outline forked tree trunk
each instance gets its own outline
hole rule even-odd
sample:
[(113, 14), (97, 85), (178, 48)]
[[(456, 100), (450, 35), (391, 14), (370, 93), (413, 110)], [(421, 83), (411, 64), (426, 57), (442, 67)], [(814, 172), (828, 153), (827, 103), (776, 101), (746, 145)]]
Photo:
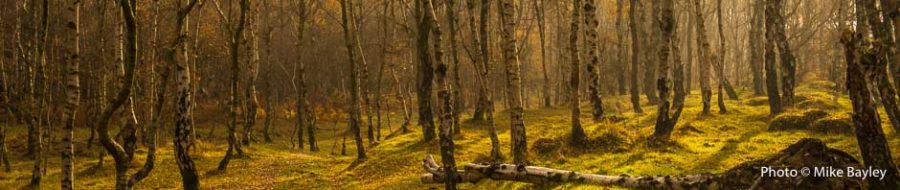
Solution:
[(877, 55), (862, 50), (862, 35), (855, 33), (845, 32), (841, 40), (845, 47), (845, 51), (847, 64), (847, 86), (849, 89), (853, 110), (853, 119), (855, 126), (855, 132), (863, 160), (866, 166), (887, 170), (884, 180), (867, 180), (871, 189), (891, 189), (900, 186), (900, 176), (891, 156), (891, 152), (884, 134), (875, 104), (872, 100), (870, 92), (867, 88), (867, 81), (865, 75), (864, 67), (870, 67), (880, 64), (888, 64), (879, 62)]
[[(220, 162), (217, 169), (220, 172), (225, 172), (230, 161), (236, 151), (238, 155), (244, 155), (241, 145), (236, 136), (236, 130), (238, 123), (238, 113), (240, 98), (238, 87), (239, 76), (241, 72), (239, 58), (240, 43), (243, 36), (247, 18), (247, 13), (250, 7), (250, 0), (240, 0), (240, 14), (238, 22), (231, 34), (230, 47), (231, 71), (232, 69), (230, 92), (230, 122), (228, 126), (228, 130), (227, 137), (228, 147), (224, 156)], [(226, 23), (228, 28), (232, 27), (230, 23)]]
[(511, 0), (500, 0), (501, 30), (501, 46), (503, 50), (505, 69), (507, 80), (506, 88), (508, 111), (510, 115), (510, 120), (511, 150), (514, 162), (518, 164), (527, 164), (527, 145), (524, 118), (523, 100), (522, 99), (523, 95), (521, 90), (520, 65), (518, 57), (518, 49), (516, 43), (516, 33), (515, 31), (517, 22), (515, 12), (518, 6)]
[[(660, 99), (658, 113), (654, 135), (657, 140), (667, 140), (669, 137), (682, 112), (684, 105), (684, 100), (686, 95), (683, 84), (684, 78), (684, 73), (683, 64), (681, 60), (679, 47), (680, 43), (676, 34), (678, 24), (673, 12), (674, 6), (673, 0), (663, 0), (660, 4), (660, 13), (656, 19), (661, 32), (659, 47), (658, 66), (660, 73), (657, 82), (657, 86)], [(674, 64), (674, 69), (672, 75), (674, 78), (674, 91), (675, 95), (671, 107), (669, 104), (669, 78), (668, 80), (669, 67), (668, 58), (671, 53)], [(669, 109), (674, 109), (673, 114)]]
[[(876, 16), (867, 16), (874, 39), (874, 51), (877, 57), (877, 65), (871, 73), (872, 81), (877, 86), (880, 97), (881, 103), (894, 129), (900, 129), (900, 108), (898, 108), (897, 95), (896, 89), (891, 84), (887, 75), (889, 71), (887, 66), (891, 61), (897, 57), (894, 53), (893, 48), (894, 44), (892, 35), (893, 32), (890, 23), (884, 22)], [(874, 13), (879, 12), (875, 5), (874, 0), (864, 0), (863, 5), (867, 12)]]
[(352, 0), (341, 0), (342, 16), (344, 35), (350, 66), (350, 84), (349, 89), (351, 101), (350, 116), (350, 127), (355, 139), (357, 154), (357, 160), (361, 161), (366, 159), (365, 149), (360, 129), (361, 125), (360, 85), (359, 69), (357, 63), (356, 50), (357, 42), (351, 33), (351, 30), (354, 24), (350, 22), (352, 12)]

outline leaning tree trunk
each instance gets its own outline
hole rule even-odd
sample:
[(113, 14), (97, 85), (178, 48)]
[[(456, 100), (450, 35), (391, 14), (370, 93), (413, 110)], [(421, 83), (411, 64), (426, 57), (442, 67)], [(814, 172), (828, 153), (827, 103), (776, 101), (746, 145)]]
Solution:
[(765, 6), (765, 38), (766, 40), (764, 45), (765, 53), (764, 57), (765, 63), (764, 67), (766, 78), (766, 92), (767, 92), (771, 115), (777, 115), (783, 111), (781, 95), (778, 89), (778, 73), (776, 69), (775, 62), (776, 55), (775, 51), (776, 35), (776, 24), (774, 20), (779, 14), (778, 10), (776, 10), (773, 4), (773, 0), (767, 0)]
[[(680, 43), (676, 34), (678, 24), (673, 12), (674, 6), (673, 0), (663, 0), (660, 4), (660, 14), (656, 16), (657, 24), (661, 31), (660, 42), (657, 46), (659, 50), (658, 61), (658, 66), (660, 73), (657, 80), (657, 86), (660, 99), (657, 119), (654, 133), (654, 137), (659, 140), (664, 140), (668, 139), (684, 108), (685, 91), (683, 86), (684, 74), (683, 64), (681, 60), (679, 48)], [(668, 60), (670, 53), (674, 62), (674, 70), (672, 74), (674, 78), (674, 97), (671, 109), (674, 109), (674, 113), (670, 113), (669, 96), (669, 81), (668, 77), (669, 67)]]
[[(247, 18), (247, 13), (250, 7), (250, 0), (240, 0), (240, 15), (238, 23), (232, 34), (232, 38), (230, 40), (230, 52), (232, 76), (231, 75), (230, 98), (230, 120), (227, 137), (228, 147), (224, 156), (218, 166), (217, 170), (221, 172), (225, 172), (229, 163), (232, 158), (236, 150), (238, 155), (243, 155), (243, 151), (240, 142), (238, 142), (236, 134), (235, 135), (238, 122), (238, 113), (240, 98), (238, 90), (238, 82), (241, 69), (240, 68), (239, 56), (240, 50), (240, 43), (243, 36)], [(232, 27), (230, 23), (227, 27)]]
[(508, 110), (510, 115), (511, 139), (511, 150), (514, 162), (518, 164), (527, 164), (527, 145), (524, 118), (523, 100), (522, 99), (523, 95), (521, 90), (520, 65), (518, 58), (518, 49), (516, 43), (515, 31), (517, 22), (515, 12), (517, 5), (511, 0), (500, 0), (501, 26), (501, 36), (502, 40), (501, 45), (503, 51), (506, 75), (507, 79), (507, 90), (506, 88)]
[(572, 124), (570, 138), (570, 144), (579, 145), (585, 142), (587, 138), (583, 128), (582, 128), (580, 120), (580, 97), (579, 93), (580, 85), (580, 72), (581, 74), (580, 65), (580, 56), (578, 42), (580, 24), (578, 21), (581, 16), (580, 14), (581, 10), (581, 0), (574, 0), (573, 3), (574, 8), (571, 22), (570, 41), (570, 46), (572, 66), (570, 82), (570, 86), (572, 114), (571, 118), (572, 120)]
[(630, 98), (632, 105), (634, 113), (644, 113), (640, 106), (640, 89), (638, 81), (638, 73), (640, 61), (641, 43), (640, 44), (641, 39), (639, 39), (640, 28), (637, 22), (637, 15), (640, 11), (641, 3), (639, 0), (631, 0), (630, 10), (629, 11), (630, 21), (629, 26), (631, 29), (632, 44), (631, 67), (631, 89), (630, 87), (631, 94)]
[(699, 82), (701, 87), (702, 105), (702, 115), (710, 115), (710, 107), (712, 92), (710, 86), (710, 62), (711, 56), (708, 55), (710, 45), (707, 39), (705, 25), (705, 21), (703, 16), (701, 0), (693, 0), (694, 6), (694, 11), (696, 23), (696, 28), (698, 33), (697, 44), (701, 47), (698, 49), (699, 75)]
[[(876, 16), (867, 16), (874, 38), (874, 51), (877, 57), (877, 67), (872, 71), (871, 76), (878, 89), (882, 105), (885, 110), (892, 125), (895, 130), (900, 129), (900, 120), (897, 119), (900, 117), (900, 108), (898, 108), (896, 89), (891, 84), (887, 75), (889, 71), (887, 67), (890, 62), (897, 57), (892, 49), (894, 44), (892, 34), (892, 28), (889, 23), (883, 22)], [(867, 0), (862, 2), (867, 11), (873, 13), (878, 12), (874, 0)]]
[(898, 176), (898, 171), (892, 160), (890, 149), (886, 140), (876, 108), (875, 104), (872, 100), (870, 92), (867, 88), (867, 83), (865, 75), (864, 68), (886, 63), (879, 63), (878, 55), (863, 50), (861, 45), (863, 38), (858, 32), (854, 34), (847, 32), (843, 35), (841, 40), (845, 47), (845, 51), (847, 64), (847, 86), (849, 89), (853, 110), (853, 120), (856, 127), (854, 129), (863, 159), (865, 165), (879, 169), (887, 170), (884, 180), (867, 180), (871, 189), (891, 189), (900, 186), (900, 176)]
[(66, 1), (65, 14), (66, 22), (65, 33), (69, 34), (65, 36), (65, 45), (64, 49), (65, 53), (65, 91), (66, 99), (63, 112), (63, 121), (64, 123), (62, 141), (63, 147), (61, 154), (62, 165), (61, 172), (61, 189), (68, 190), (74, 189), (74, 165), (73, 158), (75, 148), (73, 144), (75, 119), (80, 99), (79, 68), (80, 60), (80, 14), (81, 0)]
[(356, 142), (357, 156), (357, 160), (361, 161), (366, 159), (365, 148), (363, 145), (363, 141), (360, 130), (361, 120), (360, 90), (359, 69), (357, 63), (356, 50), (357, 42), (351, 33), (351, 29), (354, 25), (350, 21), (352, 13), (352, 0), (342, 0), (341, 3), (343, 27), (345, 40), (350, 66), (350, 84), (351, 106), (349, 116), (350, 114), (350, 126)]
[(603, 114), (602, 101), (600, 93), (600, 75), (599, 71), (600, 65), (599, 39), (598, 32), (599, 22), (596, 15), (597, 7), (595, 0), (583, 0), (584, 22), (586, 27), (585, 32), (586, 39), (585, 40), (589, 49), (586, 52), (590, 61), (587, 65), (589, 91), (588, 95), (590, 99), (592, 110), (592, 114), (594, 121), (599, 121), (602, 117)]
[[(193, 105), (191, 91), (191, 71), (187, 64), (189, 57), (187, 52), (185, 20), (199, 0), (191, 0), (186, 7), (180, 7), (177, 13), (177, 26), (178, 36), (173, 44), (176, 49), (170, 56), (170, 60), (175, 68), (175, 77), (177, 89), (174, 142), (175, 159), (179, 169), (182, 180), (182, 188), (191, 190), (200, 189), (199, 176), (195, 165), (189, 154), (191, 145), (190, 134), (194, 134), (193, 123), (193, 117), (190, 110)], [(161, 110), (162, 100), (164, 91), (160, 93), (159, 111)], [(165, 81), (160, 88), (165, 89)], [(153, 126), (154, 134), (157, 126)]]

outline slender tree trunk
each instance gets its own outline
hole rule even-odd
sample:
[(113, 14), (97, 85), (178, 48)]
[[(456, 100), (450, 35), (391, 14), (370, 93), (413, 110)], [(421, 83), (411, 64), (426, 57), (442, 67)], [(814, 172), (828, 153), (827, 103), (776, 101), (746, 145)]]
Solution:
[[(459, 110), (462, 110), (461, 85), (459, 70), (460, 65), (459, 63), (458, 42), (457, 38), (458, 28), (457, 14), (455, 0), (446, 0), (445, 6), (449, 24), (449, 33), (451, 57), (450, 58), (452, 62), (452, 82), (450, 90), (453, 102), (452, 124), (453, 134), (460, 134)], [(380, 73), (379, 78), (380, 80)]]
[(625, 0), (616, 0), (616, 18), (615, 25), (617, 44), (616, 42), (617, 48), (617, 57), (615, 65), (616, 71), (616, 75), (617, 91), (618, 95), (626, 95), (626, 78), (627, 66), (625, 38), (625, 30), (622, 24), (623, 5)]
[(417, 53), (419, 61), (418, 72), (417, 96), (419, 108), (419, 119), (418, 123), (422, 126), (424, 138), (424, 141), (432, 141), (435, 137), (435, 131), (431, 101), (432, 94), (433, 72), (433, 67), (432, 58), (428, 51), (429, 35), (428, 31), (432, 30), (432, 26), (428, 21), (423, 18), (425, 6), (422, 1), (417, 4), (418, 18), (422, 18), (422, 20), (418, 20), (418, 35), (416, 43), (417, 45)]
[(124, 80), (115, 98), (109, 107), (105, 108), (99, 121), (98, 128), (100, 142), (115, 161), (116, 179), (116, 189), (120, 190), (129, 189), (132, 184), (128, 184), (129, 180), (127, 173), (129, 163), (131, 159), (123, 146), (116, 142), (109, 134), (108, 128), (114, 114), (130, 99), (135, 77), (135, 66), (137, 62), (137, 27), (136, 10), (134, 6), (137, 3), (133, 0), (122, 0), (118, 3), (124, 16), (125, 30), (125, 53), (123, 69), (125, 70)]
[(571, 114), (572, 124), (570, 138), (570, 142), (574, 145), (582, 145), (587, 139), (585, 132), (581, 125), (580, 116), (580, 97), (579, 93), (580, 85), (580, 55), (578, 43), (579, 32), (582, 0), (573, 0), (573, 6), (570, 35), (570, 51), (572, 58), (572, 66), (570, 82), (571, 103), (572, 115)]
[[(250, 8), (250, 0), (240, 0), (240, 13), (239, 20), (232, 33), (230, 41), (230, 52), (232, 76), (231, 75), (230, 98), (230, 118), (231, 116), (227, 137), (228, 147), (224, 156), (218, 166), (217, 170), (221, 172), (225, 172), (229, 163), (232, 158), (236, 150), (238, 155), (244, 155), (240, 142), (238, 142), (236, 134), (235, 135), (238, 122), (238, 114), (237, 112), (239, 108), (240, 96), (238, 93), (238, 86), (239, 76), (241, 72), (239, 58), (241, 40), (243, 36), (247, 18), (247, 13)], [(230, 29), (231, 25), (232, 24), (228, 24)]]
[[(359, 69), (356, 60), (357, 41), (352, 35), (351, 31), (354, 24), (350, 22), (350, 16), (353, 15), (352, 10), (352, 0), (341, 0), (343, 28), (345, 40), (350, 64), (350, 95), (351, 101), (350, 114), (350, 123), (351, 131), (355, 137), (357, 152), (357, 161), (362, 161), (366, 159), (365, 149), (360, 130), (361, 120), (360, 89), (360, 85)], [(432, 137), (434, 131), (432, 126)]]
[(595, 0), (583, 0), (584, 18), (584, 22), (586, 27), (585, 31), (586, 37), (585, 41), (589, 49), (586, 52), (590, 61), (587, 65), (587, 69), (589, 81), (589, 97), (591, 102), (592, 112), (592, 117), (594, 121), (598, 121), (602, 119), (603, 115), (602, 101), (600, 93), (600, 57), (599, 36), (598, 32), (599, 22), (596, 15), (597, 7)]
[(724, 68), (726, 53), (726, 46), (724, 38), (724, 33), (722, 27), (721, 0), (716, 0), (716, 13), (718, 30), (719, 38), (719, 51), (717, 55), (712, 56), (716, 62), (714, 66), (715, 68), (718, 81), (717, 82), (717, 100), (719, 111), (721, 114), (727, 113), (727, 109), (725, 105), (724, 99), (724, 95), (723, 90), (726, 83), (727, 85), (727, 80), (724, 74)]
[(61, 152), (61, 189), (67, 190), (74, 189), (74, 163), (73, 159), (75, 150), (73, 143), (75, 120), (80, 99), (80, 81), (79, 76), (80, 72), (79, 68), (80, 62), (80, 15), (81, 1), (77, 0), (65, 2), (66, 25), (65, 29), (67, 34), (65, 40), (65, 70), (66, 102), (64, 106), (63, 117), (64, 126), (62, 139), (63, 149)]
[(524, 119), (523, 100), (523, 95), (521, 90), (520, 65), (518, 57), (518, 49), (516, 43), (515, 31), (517, 23), (515, 10), (517, 9), (517, 5), (511, 0), (500, 0), (501, 26), (501, 33), (503, 54), (505, 57), (504, 61), (507, 80), (506, 88), (507, 99), (507, 103), (510, 115), (511, 133), (511, 151), (513, 155), (513, 159), (516, 164), (527, 164), (527, 145)]
[[(438, 86), (438, 96), (440, 100), (440, 131), (439, 136), (441, 157), (444, 166), (445, 175), (451, 178), (457, 178), (454, 154), (454, 143), (452, 137), (454, 121), (453, 120), (453, 105), (451, 95), (451, 84), (447, 79), (447, 74), (450, 66), (443, 61), (442, 38), (442, 33), (441, 28), (437, 21), (432, 0), (421, 0), (424, 15), (423, 22), (427, 22), (431, 27), (432, 31), (418, 31), (421, 32), (432, 32), (433, 48), (432, 50), (437, 67), (435, 71), (436, 76), (435, 81)], [(445, 189), (449, 190), (453, 190), (457, 189), (456, 181), (448, 180), (445, 183)], [(446, 6), (451, 6), (451, 3)]]
[(707, 55), (710, 52), (709, 47), (710, 45), (707, 38), (701, 0), (694, 0), (694, 11), (696, 23), (696, 27), (698, 34), (697, 43), (699, 47), (698, 51), (699, 71), (699, 82), (701, 87), (702, 105), (702, 115), (709, 115), (712, 92), (709, 83), (710, 74), (711, 56)]
[(242, 136), (242, 144), (249, 147), (254, 140), (252, 132), (257, 120), (257, 112), (259, 105), (256, 88), (256, 81), (258, 77), (258, 71), (260, 59), (259, 50), (259, 37), (257, 34), (259, 19), (259, 7), (258, 4), (251, 8), (248, 27), (249, 36), (247, 36), (250, 56), (249, 62), (247, 87), (245, 88), (246, 92), (247, 102), (244, 125)]
[(754, 1), (751, 6), (752, 8), (751, 15), (751, 23), (749, 35), (750, 60), (749, 62), (752, 74), (754, 96), (762, 96), (765, 91), (763, 85), (763, 71), (762, 73), (763, 51), (762, 44), (764, 43), (762, 34), (764, 27), (764, 2), (760, 1)]
[(630, 98), (632, 105), (634, 113), (644, 113), (640, 105), (640, 89), (638, 81), (639, 77), (638, 76), (639, 66), (640, 64), (641, 40), (639, 36), (641, 29), (638, 25), (637, 20), (638, 15), (641, 10), (641, 2), (638, 0), (631, 0), (630, 11), (630, 24), (632, 41), (631, 70), (631, 94)]
[[(654, 105), (658, 103), (659, 98), (657, 95), (656, 89), (653, 85), (655, 81), (657, 73), (656, 72), (657, 69), (654, 65), (655, 62), (653, 54), (659, 51), (655, 44), (659, 43), (658, 40), (658, 36), (660, 32), (657, 28), (652, 26), (655, 18), (659, 11), (656, 5), (660, 2), (649, 1), (650, 8), (645, 12), (641, 12), (641, 15), (639, 23), (644, 30), (642, 33), (645, 37), (643, 39), (645, 43), (644, 50), (649, 52), (645, 54), (642, 57), (644, 67), (643, 70), (643, 80), (642, 85), (643, 91), (649, 103)], [(648, 20), (646, 12), (649, 12), (650, 17)]]
[(776, 30), (776, 24), (774, 20), (780, 12), (774, 8), (774, 0), (766, 0), (765, 9), (765, 24), (766, 28), (765, 33), (766, 41), (764, 46), (765, 52), (764, 58), (765, 62), (765, 67), (764, 67), (766, 78), (766, 92), (767, 92), (771, 115), (776, 115), (783, 112), (781, 95), (778, 89), (778, 73), (775, 66), (776, 56), (775, 52)]
[[(177, 13), (178, 18), (176, 24), (178, 35), (173, 45), (176, 48), (170, 58), (175, 69), (176, 73), (175, 79), (177, 88), (176, 111), (174, 143), (175, 159), (179, 169), (182, 180), (182, 189), (200, 189), (199, 176), (195, 165), (189, 153), (191, 146), (190, 134), (194, 134), (193, 121), (193, 116), (190, 110), (194, 105), (191, 92), (191, 71), (187, 64), (188, 60), (188, 53), (186, 41), (187, 32), (184, 23), (193, 8), (200, 1), (196, 0), (192, 0), (183, 8), (179, 2), (179, 9)], [(160, 93), (159, 111), (163, 105), (164, 91)], [(162, 83), (161, 90), (165, 89), (166, 82)], [(158, 126), (152, 126), (153, 134)]]
[(860, 33), (853, 34), (846, 32), (841, 40), (845, 47), (846, 58), (847, 62), (847, 87), (852, 89), (849, 90), (853, 109), (853, 119), (855, 126), (855, 132), (865, 166), (887, 170), (884, 180), (867, 180), (871, 189), (890, 189), (900, 186), (900, 177), (897, 169), (893, 162), (889, 146), (882, 130), (881, 125), (875, 104), (872, 100), (870, 92), (866, 87), (867, 83), (863, 67), (876, 65), (878, 60), (877, 55), (870, 53), (865, 53), (860, 50), (862, 37)]
[(543, 81), (542, 91), (544, 107), (551, 107), (552, 105), (551, 93), (550, 82), (548, 74), (547, 61), (546, 38), (545, 25), (546, 27), (545, 18), (545, 9), (544, 0), (533, 0), (537, 20), (540, 37), (541, 51), (541, 65), (542, 69)]

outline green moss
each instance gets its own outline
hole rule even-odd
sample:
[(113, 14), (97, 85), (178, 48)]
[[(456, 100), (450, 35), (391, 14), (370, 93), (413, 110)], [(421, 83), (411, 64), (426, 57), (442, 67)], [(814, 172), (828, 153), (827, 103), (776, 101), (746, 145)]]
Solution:
[(817, 120), (824, 117), (828, 116), (828, 113), (822, 110), (812, 109), (800, 113), (794, 112), (789, 112), (781, 114), (777, 116), (773, 119), (769, 125), (768, 129), (771, 131), (788, 130), (807, 129), (813, 121)]
[(853, 134), (853, 123), (848, 113), (842, 113), (819, 119), (813, 122), (810, 126), (811, 130), (822, 133), (829, 134)]

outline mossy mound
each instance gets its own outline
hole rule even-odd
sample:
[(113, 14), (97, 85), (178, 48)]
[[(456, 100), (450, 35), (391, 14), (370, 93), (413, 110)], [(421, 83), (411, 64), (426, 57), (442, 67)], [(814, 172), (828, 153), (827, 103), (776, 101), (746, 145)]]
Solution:
[(844, 114), (840, 114), (834, 115), (816, 120), (810, 125), (810, 129), (814, 131), (826, 134), (854, 134), (853, 123), (849, 115), (850, 114)]
[(839, 104), (837, 102), (829, 100), (826, 100), (818, 98), (810, 98), (799, 102), (795, 104), (795, 107), (803, 109), (814, 109), (829, 110), (833, 110), (841, 108)]
[(761, 96), (759, 97), (753, 97), (745, 100), (744, 103), (744, 104), (752, 106), (757, 106), (768, 105), (768, 98), (766, 97)]
[(808, 168), (829, 166), (834, 168), (861, 167), (861, 163), (848, 153), (835, 149), (827, 147), (820, 139), (804, 138), (784, 149), (780, 153), (767, 158), (743, 163), (727, 171), (723, 174), (718, 176), (714, 180), (720, 183), (726, 189), (748, 189), (756, 184), (757, 189), (865, 189), (865, 182), (859, 178), (845, 178), (839, 177), (829, 178), (797, 175), (799, 177), (760, 177), (762, 167), (774, 167), (795, 169), (799, 170), (804, 167)]
[(623, 131), (619, 128), (605, 128), (594, 132), (590, 134), (587, 144), (589, 148), (596, 149), (616, 151), (620, 151), (625, 150), (627, 145), (631, 144), (633, 138), (627, 133)]
[(552, 155), (557, 152), (562, 148), (563, 144), (561, 139), (541, 138), (539, 138), (532, 143), (531, 148), (530, 148), (532, 153), (533, 152), (537, 154), (538, 155), (546, 156), (548, 155)]
[(815, 109), (811, 109), (800, 113), (792, 112), (784, 113), (775, 117), (770, 123), (767, 130), (774, 131), (787, 130), (806, 129), (815, 121), (819, 119), (823, 118), (829, 115), (827, 112), (821, 110)]

